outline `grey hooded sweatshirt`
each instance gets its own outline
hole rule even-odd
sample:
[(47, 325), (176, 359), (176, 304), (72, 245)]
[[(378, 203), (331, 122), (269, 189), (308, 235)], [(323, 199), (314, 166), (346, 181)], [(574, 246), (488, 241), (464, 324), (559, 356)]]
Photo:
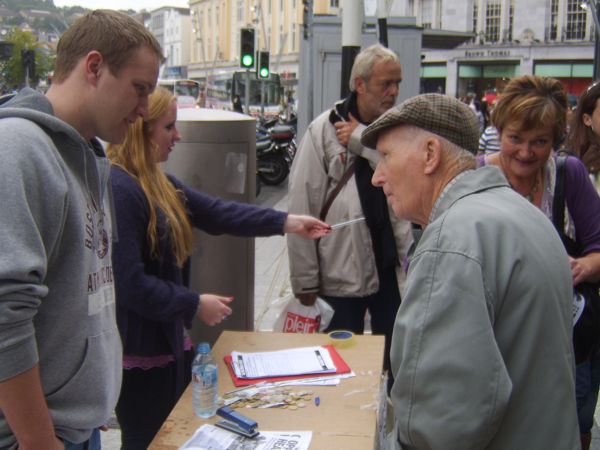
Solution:
[[(121, 379), (122, 350), (115, 320), (115, 301), (111, 257), (112, 232), (110, 198), (107, 194), (109, 164), (99, 143), (86, 141), (73, 127), (53, 116), (52, 107), (46, 97), (30, 89), (25, 89), (0, 108), (0, 254), (0, 381), (8, 380), (39, 364), (42, 386), (57, 436), (72, 442), (81, 442), (87, 439), (93, 429), (105, 423), (116, 405)], [(12, 448), (17, 442), (0, 410), (0, 449)]]

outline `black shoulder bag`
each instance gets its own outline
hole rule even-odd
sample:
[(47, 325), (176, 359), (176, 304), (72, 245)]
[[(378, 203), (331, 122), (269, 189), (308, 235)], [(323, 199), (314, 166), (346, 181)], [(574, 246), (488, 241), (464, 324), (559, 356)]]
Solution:
[[(573, 340), (576, 364), (583, 362), (598, 351), (600, 344), (600, 297), (599, 293), (600, 283), (593, 283), (583, 282), (574, 287), (574, 291), (585, 299), (585, 305), (580, 317), (574, 326), (573, 333)], [(577, 242), (566, 236), (564, 232), (565, 214), (565, 186), (566, 156), (558, 156), (556, 166), (556, 181), (552, 211), (553, 217), (553, 223), (569, 255), (574, 258), (582, 256), (582, 246)]]

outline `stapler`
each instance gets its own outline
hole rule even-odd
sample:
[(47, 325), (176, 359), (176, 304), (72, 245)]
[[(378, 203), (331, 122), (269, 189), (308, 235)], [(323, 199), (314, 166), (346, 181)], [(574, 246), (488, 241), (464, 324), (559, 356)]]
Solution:
[(239, 413), (227, 406), (223, 406), (217, 410), (216, 414), (224, 419), (215, 423), (216, 426), (249, 438), (253, 438), (259, 435), (257, 429), (258, 425), (256, 421)]

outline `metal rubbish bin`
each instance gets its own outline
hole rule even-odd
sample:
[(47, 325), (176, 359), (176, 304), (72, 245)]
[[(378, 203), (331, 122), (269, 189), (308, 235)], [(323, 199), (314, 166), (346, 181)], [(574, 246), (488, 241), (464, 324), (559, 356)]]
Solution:
[[(181, 137), (163, 167), (164, 171), (173, 175), (190, 187), (223, 199), (254, 204), (256, 183), (255, 120), (249, 116), (227, 111), (207, 109), (179, 109), (177, 124)], [(190, 288), (199, 293), (210, 293), (234, 296), (233, 314), (219, 326), (210, 327), (199, 321), (195, 322), (190, 334), (195, 343), (203, 340), (214, 343), (223, 329), (238, 330), (252, 330), (254, 323), (254, 239), (223, 235), (215, 236), (194, 229), (195, 249), (191, 259)]]

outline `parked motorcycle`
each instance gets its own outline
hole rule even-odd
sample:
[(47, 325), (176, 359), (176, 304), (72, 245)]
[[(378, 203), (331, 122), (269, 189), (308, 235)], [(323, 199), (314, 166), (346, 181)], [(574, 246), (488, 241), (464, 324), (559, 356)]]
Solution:
[(257, 170), (261, 181), (268, 185), (277, 185), (283, 182), (289, 173), (290, 167), (296, 152), (297, 147), (295, 139), (295, 131), (293, 127), (288, 125), (282, 125), (275, 123), (257, 123), (256, 137)]

